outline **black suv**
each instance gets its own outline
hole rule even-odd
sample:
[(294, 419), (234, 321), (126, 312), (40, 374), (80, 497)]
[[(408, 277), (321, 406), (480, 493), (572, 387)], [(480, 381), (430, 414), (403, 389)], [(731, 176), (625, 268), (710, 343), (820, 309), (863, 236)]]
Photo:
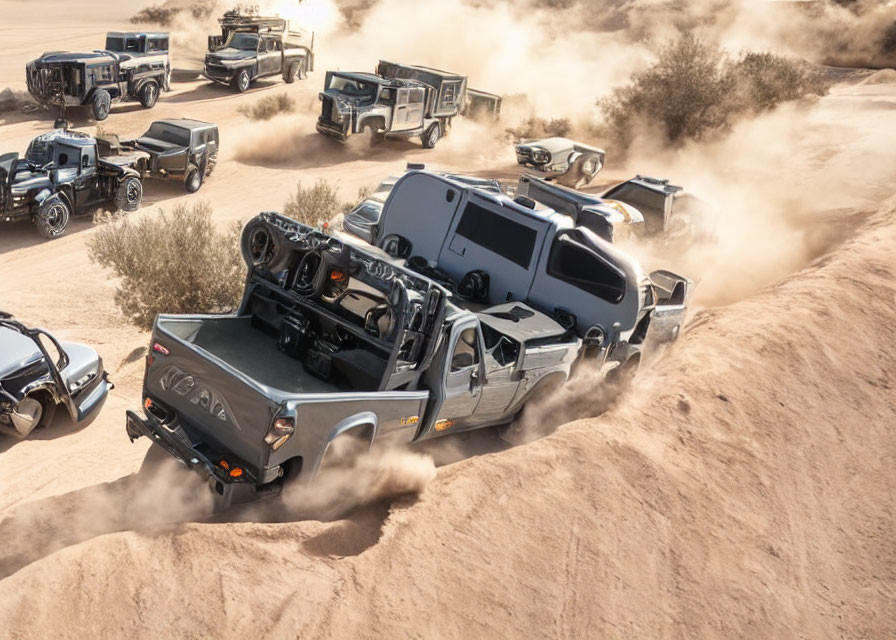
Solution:
[(24, 160), (20, 159), (18, 153), (0, 154), (0, 221), (11, 222), (31, 220), (45, 238), (53, 238), (62, 234), (67, 226), (71, 215), (86, 212), (97, 206), (110, 205), (116, 210), (135, 211), (141, 205), (143, 189), (138, 171), (98, 156), (96, 139), (79, 132), (55, 130), (34, 139), (28, 147)]

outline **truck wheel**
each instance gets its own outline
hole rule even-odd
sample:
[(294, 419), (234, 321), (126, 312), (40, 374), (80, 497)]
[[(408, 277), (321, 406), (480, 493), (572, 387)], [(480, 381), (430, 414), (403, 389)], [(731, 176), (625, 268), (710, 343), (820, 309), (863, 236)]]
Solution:
[(250, 80), (249, 73), (247, 69), (241, 69), (233, 79), (233, 86), (237, 91), (241, 93), (245, 92), (249, 88)]
[(435, 147), (441, 135), (440, 127), (438, 123), (433, 123), (422, 138), (422, 148), (431, 149)]
[(143, 107), (148, 109), (154, 107), (157, 101), (159, 93), (159, 85), (154, 81), (148, 81), (143, 87), (140, 93), (140, 101)]
[(68, 224), (71, 213), (71, 209), (67, 202), (62, 198), (58, 196), (54, 196), (49, 198), (42, 203), (34, 221), (35, 225), (42, 236), (48, 239), (54, 238), (62, 234), (65, 230)]
[(13, 408), (10, 418), (15, 431), (15, 437), (25, 438), (35, 429), (40, 426), (45, 426), (51, 423), (56, 406), (46, 395), (39, 392), (28, 395)]
[(111, 107), (111, 97), (107, 90), (98, 90), (94, 95), (92, 102), (92, 113), (96, 121), (103, 121), (108, 117)]
[(203, 176), (201, 171), (195, 164), (190, 164), (187, 169), (185, 176), (185, 190), (189, 193), (195, 193), (201, 188), (203, 181)]
[(602, 167), (599, 156), (591, 154), (583, 155), (578, 157), (570, 166), (567, 172), (556, 179), (558, 183), (565, 186), (576, 189), (580, 189), (588, 185)]
[(283, 77), (285, 82), (290, 84), (295, 82), (296, 78), (298, 74), (299, 67), (299, 63), (296, 61), (294, 61), (289, 63)]
[(374, 124), (366, 126), (367, 131), (369, 138), (369, 145), (372, 147), (379, 145), (385, 141), (385, 133), (379, 131), (378, 127)]
[(131, 212), (136, 211), (141, 206), (143, 191), (142, 184), (139, 178), (135, 176), (129, 176), (120, 182), (116, 191), (114, 201), (114, 205), (118, 211)]

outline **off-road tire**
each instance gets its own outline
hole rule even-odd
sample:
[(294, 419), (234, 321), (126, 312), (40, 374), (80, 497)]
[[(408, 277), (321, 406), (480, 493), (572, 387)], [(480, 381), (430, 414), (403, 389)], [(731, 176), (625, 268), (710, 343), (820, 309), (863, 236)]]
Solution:
[(101, 89), (96, 92), (93, 97), (91, 103), (92, 113), (96, 121), (104, 121), (108, 116), (111, 109), (111, 97), (108, 91)]
[(195, 193), (201, 188), (203, 181), (203, 174), (199, 167), (194, 164), (190, 164), (187, 168), (184, 180), (184, 186), (187, 193)]
[(210, 177), (214, 170), (216, 166), (217, 162), (217, 152), (213, 152), (209, 154), (206, 162), (205, 175), (206, 178)]
[(592, 154), (582, 154), (574, 161), (566, 173), (557, 178), (557, 182), (561, 185), (576, 189), (580, 189), (588, 185), (602, 167), (599, 156)]
[(135, 176), (126, 176), (119, 184), (116, 190), (114, 200), (114, 205), (117, 211), (132, 212), (138, 210), (142, 202), (143, 190), (141, 180)]
[(56, 405), (45, 392), (36, 392), (28, 395), (20, 402), (16, 406), (13, 413), (15, 414), (19, 408), (30, 403), (37, 403), (35, 407), (39, 413), (37, 422), (31, 429), (26, 432), (21, 432), (16, 424), (16, 416), (11, 414), (10, 418), (12, 422), (10, 434), (18, 438), (26, 438), (37, 429), (51, 424), (55, 411)]
[(139, 99), (142, 106), (148, 109), (154, 107), (158, 99), (159, 93), (159, 85), (154, 81), (149, 81), (141, 88)]
[(376, 124), (370, 124), (365, 126), (368, 136), (369, 146), (374, 147), (382, 144), (385, 140), (385, 133), (380, 131)]
[(288, 84), (294, 83), (298, 75), (299, 67), (299, 62), (295, 61), (289, 63), (283, 76), (284, 81)]
[(439, 123), (433, 123), (422, 137), (422, 146), (426, 149), (431, 149), (435, 147), (441, 136), (441, 129)]
[(251, 80), (247, 69), (241, 69), (234, 77), (232, 83), (234, 89), (240, 93), (243, 93), (248, 90)]
[(56, 238), (64, 232), (69, 222), (72, 213), (70, 205), (61, 197), (57, 195), (49, 198), (42, 203), (37, 214), (34, 219), (34, 223), (40, 233), (44, 238), (51, 239)]

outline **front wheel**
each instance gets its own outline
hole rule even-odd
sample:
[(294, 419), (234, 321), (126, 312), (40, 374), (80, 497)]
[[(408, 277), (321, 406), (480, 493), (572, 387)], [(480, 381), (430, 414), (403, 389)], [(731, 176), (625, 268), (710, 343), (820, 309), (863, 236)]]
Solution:
[(248, 90), (250, 84), (250, 80), (249, 73), (247, 69), (241, 69), (233, 79), (233, 86), (238, 92), (242, 93)]
[(36, 427), (49, 425), (56, 407), (47, 398), (43, 398), (38, 395), (29, 395), (20, 401), (13, 409), (10, 415), (10, 420), (15, 431), (14, 436), (22, 438), (26, 438)]
[(116, 192), (114, 202), (115, 206), (118, 211), (131, 212), (136, 211), (141, 206), (143, 191), (142, 184), (139, 178), (135, 176), (129, 176), (120, 182)]
[(107, 90), (98, 90), (94, 95), (91, 105), (92, 105), (92, 113), (96, 121), (104, 121), (108, 116), (111, 109), (111, 97)]
[(202, 171), (194, 164), (190, 164), (185, 175), (185, 190), (189, 193), (194, 193), (198, 191), (202, 185), (203, 179)]
[(294, 83), (297, 77), (299, 69), (299, 63), (296, 61), (292, 61), (294, 62), (289, 63), (284, 74), (284, 81), (289, 84)]
[(385, 141), (385, 133), (380, 131), (376, 125), (368, 125), (367, 130), (369, 138), (369, 145), (372, 147), (379, 145)]
[(48, 239), (52, 239), (62, 234), (65, 230), (69, 222), (71, 214), (71, 208), (65, 200), (58, 196), (54, 196), (46, 200), (41, 206), (35, 218), (34, 222), (38, 230), (42, 236)]
[(140, 101), (143, 107), (148, 109), (154, 107), (157, 101), (159, 93), (159, 85), (154, 81), (148, 81), (143, 87), (140, 93)]
[(431, 149), (435, 147), (441, 136), (440, 127), (438, 123), (433, 123), (422, 138), (422, 148)]

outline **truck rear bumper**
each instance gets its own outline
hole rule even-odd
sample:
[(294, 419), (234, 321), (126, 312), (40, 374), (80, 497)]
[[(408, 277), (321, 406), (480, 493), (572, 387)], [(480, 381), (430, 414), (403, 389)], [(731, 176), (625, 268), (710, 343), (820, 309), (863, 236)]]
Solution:
[(128, 410), (126, 414), (126, 431), (131, 442), (145, 435), (188, 469), (197, 473), (206, 481), (213, 494), (215, 512), (223, 511), (233, 505), (251, 502), (280, 492), (279, 485), (260, 487), (245, 467), (242, 476), (235, 478), (228, 475), (227, 471), (218, 465), (218, 456), (213, 460), (192, 446), (183, 431), (176, 423), (176, 418), (169, 422), (162, 422), (150, 414), (145, 417), (138, 416), (135, 412)]

